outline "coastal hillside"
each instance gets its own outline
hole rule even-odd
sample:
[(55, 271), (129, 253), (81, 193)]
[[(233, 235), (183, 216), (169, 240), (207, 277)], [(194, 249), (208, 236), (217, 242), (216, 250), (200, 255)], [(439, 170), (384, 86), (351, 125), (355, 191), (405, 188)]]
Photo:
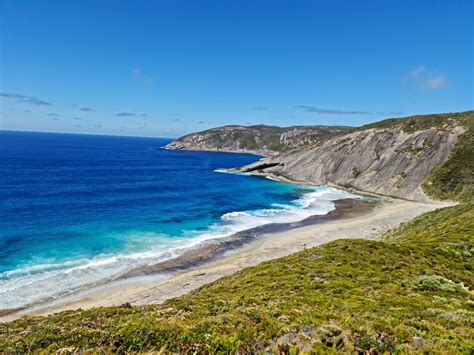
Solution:
[(190, 150), (213, 151), (231, 152), (252, 153), (262, 155), (275, 155), (279, 153), (307, 145), (316, 143), (323, 138), (334, 136), (348, 131), (350, 127), (338, 126), (296, 126), (284, 128), (275, 126), (260, 125), (250, 126), (244, 126), (233, 125), (215, 128), (187, 135), (172, 142), (166, 146), (167, 149), (180, 150)]
[(433, 179), (425, 182), (425, 190), (429, 192), (431, 184), (436, 183), (446, 192), (451, 191), (451, 198), (463, 192), (455, 189), (463, 188), (472, 182), (474, 169), (472, 157), (474, 110), (460, 113), (417, 116), (400, 119), (386, 120), (355, 129), (348, 133), (300, 149), (287, 152), (275, 157), (266, 158), (247, 166), (234, 170), (272, 176), (300, 182), (320, 184), (332, 184), (343, 187), (411, 200), (423, 201), (428, 199), (421, 186), (432, 170), (442, 165), (453, 154), (452, 159), (459, 160), (456, 164), (461, 170), (456, 172), (449, 165), (439, 169)]

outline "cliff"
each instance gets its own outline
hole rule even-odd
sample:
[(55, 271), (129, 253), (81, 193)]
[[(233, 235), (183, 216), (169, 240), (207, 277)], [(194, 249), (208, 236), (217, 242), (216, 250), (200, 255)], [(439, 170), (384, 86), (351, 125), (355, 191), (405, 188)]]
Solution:
[(172, 142), (166, 146), (167, 149), (182, 150), (217, 151), (243, 153), (251, 153), (261, 155), (275, 155), (282, 152), (319, 142), (321, 139), (334, 136), (348, 131), (350, 127), (336, 126), (296, 126), (284, 128), (275, 126), (258, 125), (252, 126), (243, 126), (234, 125), (230, 126), (225, 126), (190, 134), (180, 138)]
[(423, 201), (428, 199), (421, 188), (422, 184), (434, 168), (445, 162), (463, 133), (470, 130), (474, 115), (474, 110), (462, 113), (419, 116), (415, 116), (404, 119), (386, 120), (357, 129), (347, 134), (329, 139), (317, 145), (285, 153), (275, 157), (266, 158), (247, 166), (234, 170), (269, 175), (301, 182), (319, 184), (333, 184), (343, 187), (411, 200)]

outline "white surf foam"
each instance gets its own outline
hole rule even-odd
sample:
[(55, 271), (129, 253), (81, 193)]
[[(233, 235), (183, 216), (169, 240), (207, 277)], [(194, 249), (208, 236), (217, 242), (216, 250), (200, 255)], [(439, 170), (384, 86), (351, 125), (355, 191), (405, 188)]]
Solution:
[(228, 174), (242, 175), (247, 176), (251, 175), (250, 173), (246, 172), (237, 172), (231, 171), (224, 169), (215, 169), (214, 172), (216, 172)]

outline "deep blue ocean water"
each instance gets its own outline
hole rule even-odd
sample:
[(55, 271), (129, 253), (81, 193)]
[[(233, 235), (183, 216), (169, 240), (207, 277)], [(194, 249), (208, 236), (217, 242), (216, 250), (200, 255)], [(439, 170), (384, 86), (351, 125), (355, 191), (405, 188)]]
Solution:
[(18, 307), (92, 283), (97, 283), (136, 267), (152, 264), (174, 256), (206, 240), (221, 238), (241, 230), (272, 222), (288, 222), (300, 220), (312, 214), (324, 214), (333, 208), (332, 200), (345, 197), (344, 193), (324, 187), (311, 188), (276, 182), (265, 178), (225, 173), (216, 170), (248, 164), (260, 158), (253, 155), (163, 150), (168, 139), (17, 132), (0, 131), (0, 309)]

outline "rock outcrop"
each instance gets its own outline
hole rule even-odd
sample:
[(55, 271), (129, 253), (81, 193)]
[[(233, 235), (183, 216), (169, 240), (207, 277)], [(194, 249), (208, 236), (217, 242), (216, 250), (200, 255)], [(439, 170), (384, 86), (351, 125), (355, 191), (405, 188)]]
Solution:
[(400, 126), (385, 128), (371, 128), (353, 132), (345, 135), (333, 138), (315, 147), (288, 152), (276, 157), (266, 158), (236, 170), (239, 171), (270, 175), (300, 182), (320, 184), (331, 184), (373, 193), (412, 200), (422, 201), (427, 199), (420, 186), (432, 170), (447, 159), (458, 138), (464, 131), (463, 127), (452, 120), (451, 124), (407, 132)]

